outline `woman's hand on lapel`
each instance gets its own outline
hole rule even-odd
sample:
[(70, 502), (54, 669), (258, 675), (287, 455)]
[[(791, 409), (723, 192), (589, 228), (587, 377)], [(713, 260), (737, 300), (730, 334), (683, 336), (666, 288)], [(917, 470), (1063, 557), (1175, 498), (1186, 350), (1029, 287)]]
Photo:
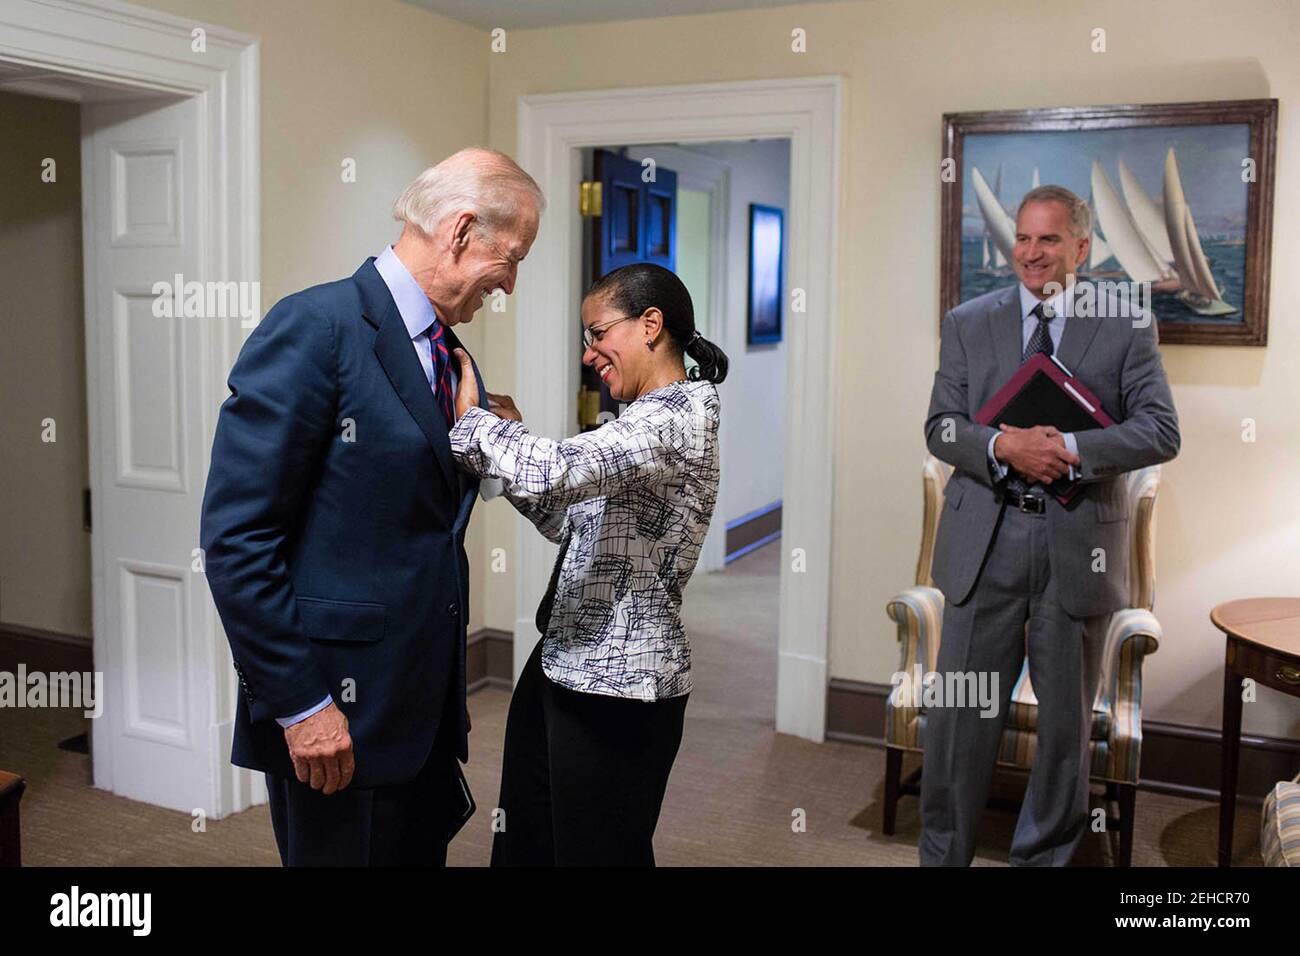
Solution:
[(522, 423), (522, 416), (511, 396), (488, 392), (489, 408), (497, 416)]
[(477, 380), (470, 357), (462, 348), (454, 348), (454, 354), (459, 362), (459, 380), (455, 403), (455, 413), (457, 421), (461, 418), (470, 407), (477, 407), (479, 403), (479, 394)]

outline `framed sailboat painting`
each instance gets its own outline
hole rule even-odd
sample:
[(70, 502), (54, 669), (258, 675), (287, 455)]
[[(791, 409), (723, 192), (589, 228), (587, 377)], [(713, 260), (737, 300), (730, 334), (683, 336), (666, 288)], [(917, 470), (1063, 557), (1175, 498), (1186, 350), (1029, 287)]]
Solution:
[(1277, 99), (957, 113), (945, 114), (942, 189), (941, 307), (944, 312), (961, 302), (1017, 281), (1014, 269), (1015, 217), (1021, 198), (1034, 186), (1053, 184), (1066, 187), (1088, 202), (1092, 217), (1087, 254), (1076, 279), (1093, 287), (1094, 302), (1124, 300), (1130, 308), (1154, 314), (1162, 344), (1266, 345), (1267, 336)]

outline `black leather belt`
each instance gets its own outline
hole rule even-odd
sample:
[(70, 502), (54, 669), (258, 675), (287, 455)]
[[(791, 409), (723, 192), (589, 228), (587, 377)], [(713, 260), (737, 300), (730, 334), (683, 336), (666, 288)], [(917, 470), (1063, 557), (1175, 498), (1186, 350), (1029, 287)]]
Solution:
[(1046, 509), (1046, 499), (1030, 494), (1023, 494), (1012, 491), (1006, 491), (1004, 497), (1006, 502), (1015, 505), (1021, 512), (1035, 514), (1044, 514)]

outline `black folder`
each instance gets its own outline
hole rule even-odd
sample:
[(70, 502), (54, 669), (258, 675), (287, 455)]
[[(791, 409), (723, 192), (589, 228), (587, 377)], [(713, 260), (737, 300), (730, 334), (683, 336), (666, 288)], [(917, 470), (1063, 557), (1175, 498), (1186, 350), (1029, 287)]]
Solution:
[[(1002, 424), (1023, 428), (1049, 424), (1061, 432), (1076, 432), (1112, 426), (1116, 421), (1107, 414), (1094, 394), (1054, 357), (1036, 352), (976, 414), (977, 423), (996, 427)], [(1061, 504), (1068, 504), (1078, 491), (1078, 484), (1062, 478), (1049, 488)]]

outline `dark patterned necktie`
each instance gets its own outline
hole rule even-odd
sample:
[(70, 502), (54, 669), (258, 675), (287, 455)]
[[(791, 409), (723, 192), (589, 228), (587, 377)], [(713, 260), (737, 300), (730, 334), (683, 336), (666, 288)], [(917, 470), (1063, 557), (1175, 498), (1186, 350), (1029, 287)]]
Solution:
[[(1053, 345), (1049, 330), (1049, 324), (1054, 315), (1041, 302), (1036, 304), (1031, 314), (1039, 320), (1024, 349), (1022, 360), (1027, 360), (1035, 354), (1041, 352), (1049, 356), (1053, 354)], [(1006, 487), (1009, 492), (1024, 495), (1028, 490), (1029, 484), (1013, 471), (1007, 479)]]
[(1049, 324), (1055, 313), (1045, 309), (1044, 303), (1037, 303), (1031, 313), (1037, 318), (1038, 322), (1026, 346), (1022, 357), (1022, 361), (1028, 360), (1032, 355), (1041, 352), (1049, 356), (1053, 354), (1053, 345), (1049, 330)]
[(449, 428), (454, 424), (454, 400), (452, 395), (449, 371), (450, 364), (449, 355), (442, 323), (436, 320), (429, 331), (434, 369), (434, 390), (437, 401), (444, 414)]

